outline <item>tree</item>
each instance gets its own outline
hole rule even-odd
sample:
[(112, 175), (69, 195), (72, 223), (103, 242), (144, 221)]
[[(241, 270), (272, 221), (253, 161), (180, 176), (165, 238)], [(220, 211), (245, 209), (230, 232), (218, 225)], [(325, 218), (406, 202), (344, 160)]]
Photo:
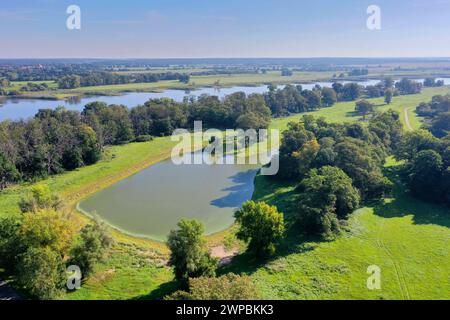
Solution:
[(19, 283), (35, 297), (46, 300), (57, 298), (63, 291), (65, 283), (65, 270), (63, 260), (60, 254), (59, 254), (48, 247), (30, 247), (21, 257), (21, 262), (18, 267), (17, 277)]
[(334, 89), (326, 87), (325, 87), (321, 90), (322, 96), (322, 103), (326, 106), (328, 107), (331, 106), (337, 102), (337, 95)]
[(385, 103), (387, 104), (391, 104), (393, 96), (393, 91), (392, 89), (389, 89), (385, 90)]
[(244, 275), (242, 276), (230, 273), (219, 277), (202, 277), (190, 279), (189, 284), (189, 292), (178, 291), (164, 299), (168, 300), (253, 300), (258, 299), (259, 294), (255, 286), (250, 277)]
[(403, 78), (395, 84), (395, 88), (403, 95), (415, 94), (420, 93), (422, 88), (422, 84), (405, 78)]
[(403, 160), (412, 161), (420, 151), (426, 150), (430, 150), (439, 151), (442, 147), (442, 141), (432, 135), (429, 131), (425, 130), (414, 130), (416, 131), (406, 133), (395, 153), (397, 160)]
[(236, 221), (239, 225), (239, 230), (237, 233), (237, 238), (248, 242), (248, 250), (257, 256), (262, 256), (268, 254), (273, 254), (275, 251), (275, 245), (284, 235), (284, 221), (283, 214), (278, 212), (277, 208), (269, 205), (263, 202), (259, 202), (247, 201), (235, 214)]
[(386, 77), (383, 82), (384, 84), (384, 88), (387, 89), (391, 88), (393, 87), (395, 82), (394, 81), (391, 77)]
[(266, 129), (268, 126), (270, 121), (264, 118), (259, 116), (256, 114), (252, 112), (248, 112), (238, 117), (236, 121), (236, 128), (245, 130), (252, 129), (258, 130), (261, 129)]
[(100, 160), (101, 156), (102, 149), (94, 130), (90, 127), (86, 125), (81, 125), (78, 133), (80, 141), (79, 148), (80, 146), (82, 159), (84, 164), (89, 165), (93, 164)]
[(38, 248), (47, 247), (56, 252), (62, 257), (67, 254), (73, 239), (74, 231), (73, 224), (63, 215), (51, 209), (46, 209), (31, 213), (25, 213), (23, 216), (23, 220), (18, 231), (21, 243), (29, 248), (31, 247)]
[(18, 262), (18, 258), (26, 249), (26, 248), (18, 236), (18, 231), (20, 227), (21, 223), (21, 219), (17, 217), (13, 216), (9, 216), (4, 218), (0, 219), (0, 265), (8, 271), (11, 272), (13, 271)]
[(439, 113), (436, 117), (432, 119), (430, 129), (434, 136), (441, 138), (445, 137), (450, 131), (450, 112), (447, 112), (443, 113)]
[(302, 178), (309, 170), (311, 165), (319, 151), (320, 147), (313, 133), (305, 129), (305, 124), (292, 122), (288, 124), (288, 129), (284, 131), (280, 151), (280, 166), (279, 177), (283, 178), (292, 179)]
[(81, 77), (77, 75), (68, 75), (70, 76), (65, 76), (60, 78), (57, 82), (58, 84), (58, 88), (63, 89), (72, 89), (80, 87), (81, 83)]
[(369, 114), (374, 112), (374, 105), (366, 100), (361, 100), (356, 103), (356, 108), (355, 108), (358, 113), (359, 114), (363, 116), (363, 120), (365, 120), (366, 116)]
[(71, 251), (71, 263), (80, 267), (84, 278), (85, 277), (92, 273), (95, 265), (103, 260), (107, 254), (113, 243), (113, 240), (106, 225), (102, 222), (96, 219), (93, 224), (88, 224), (81, 229), (77, 242)]
[(178, 229), (170, 232), (167, 243), (171, 251), (169, 263), (174, 267), (175, 275), (176, 279), (186, 284), (189, 278), (194, 278), (202, 276), (214, 276), (218, 261), (211, 257), (206, 247), (206, 242), (203, 236), (204, 228), (202, 224), (195, 220), (181, 220), (178, 224)]
[(0, 155), (0, 190), (4, 189), (10, 184), (18, 181), (20, 177), (20, 173), (19, 172), (13, 163), (8, 160), (1, 152)]
[(355, 187), (359, 189), (361, 196), (365, 199), (376, 199), (385, 195), (391, 191), (392, 184), (383, 174), (381, 170), (381, 166), (387, 154), (380, 152), (380, 148), (374, 149), (374, 146), (358, 139), (346, 137), (335, 146), (336, 158), (335, 165), (344, 171), (352, 180)]
[(358, 208), (360, 201), (360, 196), (358, 190), (353, 187), (351, 178), (340, 169), (335, 167), (325, 166), (318, 170), (315, 169), (310, 172), (309, 176), (302, 181), (300, 187), (301, 192), (300, 211), (304, 216), (301, 218), (309, 228), (318, 233), (325, 236), (329, 236), (339, 231), (339, 227), (338, 220), (347, 219), (349, 214)]
[(426, 78), (424, 81), (423, 85), (426, 87), (432, 87), (436, 86), (436, 79), (434, 78)]
[(308, 110), (315, 110), (320, 108), (322, 104), (321, 98), (322, 100), (321, 94), (319, 90), (303, 90), (302, 92), (302, 96), (306, 99), (307, 107)]
[(20, 208), (23, 213), (30, 212), (36, 212), (42, 209), (51, 209), (58, 210), (61, 206), (61, 200), (58, 195), (51, 192), (49, 187), (45, 184), (40, 183), (33, 186), (27, 195), (20, 200), (19, 205)]
[(418, 153), (410, 165), (409, 172), (410, 172), (409, 181), (410, 188), (413, 194), (418, 197), (427, 200), (435, 201), (439, 202), (442, 201), (442, 195), (444, 191), (442, 187), (443, 177), (443, 160), (440, 154), (433, 150), (423, 150)]
[(338, 82), (334, 82), (332, 85), (332, 88), (336, 93), (338, 97), (338, 101), (343, 91), (344, 86), (343, 84)]
[(362, 90), (361, 86), (356, 83), (348, 83), (343, 86), (341, 99), (344, 101), (353, 101), (359, 98), (361, 94)]
[(281, 76), (289, 76), (289, 77), (293, 75), (293, 74), (292, 70), (291, 70), (287, 68), (283, 68), (281, 72)]

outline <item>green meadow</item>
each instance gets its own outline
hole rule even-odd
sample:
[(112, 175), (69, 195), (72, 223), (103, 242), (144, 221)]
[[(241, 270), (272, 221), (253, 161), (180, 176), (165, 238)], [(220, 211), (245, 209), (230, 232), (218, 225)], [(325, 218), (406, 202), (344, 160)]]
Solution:
[[(305, 238), (292, 226), (276, 257), (262, 264), (256, 264), (243, 255), (236, 258), (235, 263), (226, 271), (242, 272), (251, 275), (265, 299), (450, 299), (450, 261), (449, 257), (450, 225), (450, 209), (418, 201), (406, 194), (397, 175), (397, 164), (391, 159), (387, 164), (385, 169), (392, 180), (397, 183), (393, 196), (380, 203), (370, 204), (354, 212), (349, 222), (348, 232), (331, 242), (322, 242), (309, 238)], [(292, 196), (294, 186), (278, 185), (261, 176), (256, 179), (256, 190), (253, 200), (262, 200), (276, 206), (285, 213), (287, 221), (295, 215), (295, 200)], [(371, 264), (381, 268), (381, 290), (369, 290), (366, 285), (368, 276), (367, 269)]]

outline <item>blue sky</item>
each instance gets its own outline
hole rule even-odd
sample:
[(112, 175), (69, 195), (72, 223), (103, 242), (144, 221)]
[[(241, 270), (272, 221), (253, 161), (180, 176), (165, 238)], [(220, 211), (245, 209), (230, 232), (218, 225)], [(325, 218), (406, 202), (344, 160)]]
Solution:
[[(0, 25), (1, 35), (0, 58), (146, 58), (209, 57), (433, 57), (450, 56), (450, 0), (222, 0), (69, 0), (0, 0)], [(82, 21), (81, 30), (68, 31), (66, 27), (66, 9), (71, 3), (81, 7)], [(378, 31), (368, 30), (366, 26), (366, 9), (371, 3), (381, 7), (382, 29)]]

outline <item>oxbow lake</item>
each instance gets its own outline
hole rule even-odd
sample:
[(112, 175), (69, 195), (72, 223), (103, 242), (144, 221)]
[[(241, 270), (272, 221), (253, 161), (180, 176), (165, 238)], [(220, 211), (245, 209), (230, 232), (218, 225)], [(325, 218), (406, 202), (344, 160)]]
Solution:
[[(253, 87), (239, 86), (218, 89), (214, 88), (203, 88), (189, 92), (182, 90), (166, 90), (158, 93), (146, 92), (137, 92), (127, 93), (117, 96), (92, 96), (75, 99), (63, 100), (22, 99), (12, 98), (0, 98), (0, 121), (8, 119), (13, 120), (25, 119), (32, 117), (37, 113), (39, 109), (54, 109), (59, 106), (63, 106), (70, 110), (82, 111), (85, 105), (91, 102), (100, 101), (110, 104), (121, 104), (132, 108), (143, 104), (150, 99), (168, 97), (180, 102), (187, 96), (198, 96), (204, 94), (215, 95), (221, 98), (235, 92), (245, 92), (246, 94), (257, 93), (263, 93), (268, 91), (267, 85)], [(315, 82), (317, 83), (302, 84), (304, 89), (312, 89), (315, 85), (319, 85), (323, 87), (331, 87), (332, 82)], [(367, 80), (359, 83), (364, 86), (377, 84), (380, 80)], [(450, 85), (450, 78), (444, 79), (446, 85)], [(422, 78), (416, 81), (423, 81)]]
[(78, 204), (78, 209), (88, 215), (97, 215), (112, 226), (126, 233), (136, 236), (149, 238), (160, 241), (165, 241), (171, 229), (175, 228), (180, 219), (197, 219), (205, 225), (206, 235), (221, 231), (232, 225), (234, 221), (233, 213), (246, 201), (251, 199), (254, 189), (254, 179), (259, 168), (255, 165), (186, 165), (174, 165), (170, 159), (154, 165), (91, 196)]

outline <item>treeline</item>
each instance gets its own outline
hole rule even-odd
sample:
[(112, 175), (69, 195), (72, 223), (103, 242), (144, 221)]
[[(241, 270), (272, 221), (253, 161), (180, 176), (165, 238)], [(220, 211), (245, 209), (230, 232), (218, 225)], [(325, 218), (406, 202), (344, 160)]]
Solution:
[(425, 118), (424, 125), (425, 129), (430, 130), (436, 137), (441, 138), (446, 136), (450, 131), (450, 95), (443, 96), (441, 95), (437, 95), (432, 98), (431, 102), (427, 103), (421, 103), (416, 109), (416, 113), (420, 116)]
[(331, 88), (316, 86), (311, 90), (303, 89), (302, 85), (286, 85), (284, 88), (280, 89), (273, 85), (269, 85), (269, 91), (263, 95), (274, 116), (285, 116), (293, 113), (297, 113), (313, 111), (325, 107), (329, 107), (337, 102), (346, 101), (355, 101), (363, 97), (372, 98), (385, 97), (385, 101), (389, 104), (394, 96), (420, 93), (422, 88), (420, 83), (407, 79), (403, 79), (394, 84), (394, 79), (387, 78), (375, 85), (362, 86), (357, 83), (347, 83), (345, 84), (338, 82), (333, 83)]
[(168, 73), (150, 73), (124, 74), (118, 74), (107, 72), (89, 72), (88, 74), (74, 75), (69, 75), (58, 78), (57, 82), (60, 89), (71, 89), (81, 87), (122, 84), (137, 83), (151, 83), (166, 80), (177, 80), (185, 83), (189, 82), (190, 78), (189, 74), (166, 72)]
[(101, 146), (98, 141), (95, 131), (85, 123), (78, 112), (70, 111), (60, 108), (53, 110), (40, 110), (33, 119), (26, 121), (4, 121), (0, 123), (0, 173), (1, 179), (0, 188), (5, 188), (8, 184), (22, 180), (32, 180), (59, 173), (65, 170), (72, 170), (84, 165), (92, 164), (98, 161), (101, 155)]
[(181, 128), (192, 129), (194, 121), (203, 121), (203, 128), (232, 129), (267, 128), (270, 122), (270, 109), (266, 106), (263, 96), (255, 94), (247, 96), (243, 93), (235, 93), (221, 100), (217, 97), (204, 95), (196, 99), (186, 99), (182, 104), (169, 99), (158, 99), (150, 100), (143, 105), (130, 110), (124, 105), (108, 105), (99, 101), (87, 104), (81, 113), (60, 108), (54, 110), (42, 109), (32, 119), (25, 121), (4, 121), (0, 123), (0, 188), (4, 188), (13, 183), (25, 180), (27, 181), (41, 178), (95, 163), (99, 160), (104, 146), (124, 144), (134, 141), (141, 142), (151, 140), (153, 136), (161, 136), (170, 135), (176, 129)]
[(402, 176), (412, 194), (416, 197), (424, 200), (443, 204), (450, 205), (450, 135), (439, 139), (432, 135), (429, 131), (424, 130), (420, 130), (406, 134), (404, 139), (396, 153), (396, 158), (404, 161), (402, 172)]
[(450, 205), (450, 95), (443, 96), (439, 95), (433, 97), (430, 103), (422, 103), (417, 107), (416, 111), (419, 116), (425, 117), (423, 128), (424, 129), (406, 134), (396, 154), (397, 159), (404, 161), (402, 173), (403, 178), (413, 195), (423, 200)]
[(360, 68), (362, 69), (352, 69), (349, 73), (348, 71), (348, 76), (362, 76), (367, 75), (369, 74), (369, 70), (365, 68)]
[(288, 124), (288, 129), (284, 132), (280, 149), (280, 170), (276, 178), (284, 180), (292, 181), (298, 184), (298, 219), (305, 230), (326, 236), (330, 236), (338, 232), (342, 223), (359, 205), (362, 200), (379, 199), (390, 192), (392, 187), (392, 182), (383, 175), (382, 169), (385, 159), (398, 145), (401, 139), (402, 126), (399, 120), (399, 116), (394, 110), (373, 116), (367, 126), (358, 123), (352, 124), (336, 124), (328, 123), (321, 118), (315, 119), (310, 116), (304, 116), (300, 122)]
[(35, 92), (44, 91), (49, 89), (49, 87), (47, 83), (34, 83), (30, 82), (17, 88), (12, 88), (10, 87), (10, 83), (8, 80), (4, 79), (0, 79), (0, 96), (12, 96), (20, 94), (21, 90), (23, 92)]
[(444, 80), (437, 80), (434, 78), (426, 78), (424, 81), (424, 87), (441, 87), (445, 85), (445, 84)]
[(99, 67), (89, 64), (70, 64), (50, 63), (48, 64), (40, 64), (18, 65), (0, 65), (0, 78), (4, 78), (10, 81), (41, 81), (56, 80), (59, 78), (69, 74), (83, 74), (92, 71), (99, 70)]

